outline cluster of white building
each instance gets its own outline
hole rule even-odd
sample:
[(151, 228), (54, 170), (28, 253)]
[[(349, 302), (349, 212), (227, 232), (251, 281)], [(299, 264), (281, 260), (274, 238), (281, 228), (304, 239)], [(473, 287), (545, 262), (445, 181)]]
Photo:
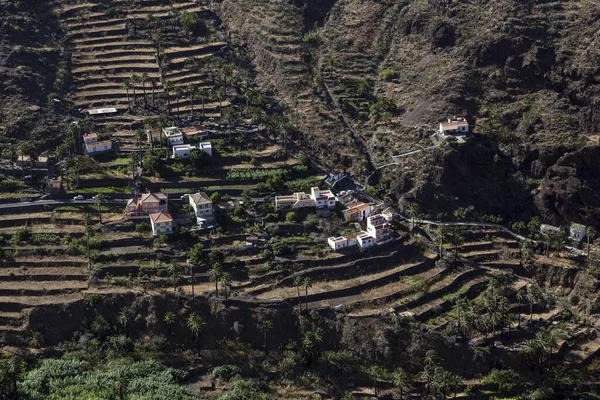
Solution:
[(330, 190), (321, 190), (317, 187), (312, 187), (310, 194), (303, 192), (298, 192), (291, 195), (277, 196), (275, 198), (275, 210), (288, 209), (296, 209), (309, 207), (335, 209), (337, 198)]
[(98, 133), (90, 133), (83, 136), (83, 140), (86, 150), (87, 154), (92, 155), (109, 151), (111, 151), (113, 147), (112, 141), (108, 140), (98, 141)]
[(366, 231), (355, 232), (349, 235), (328, 238), (328, 245), (335, 251), (355, 246), (362, 248), (366, 248), (389, 241), (391, 232), (390, 227), (391, 215), (381, 214), (371, 216), (367, 217), (367, 227)]
[[(188, 136), (188, 137), (200, 135), (205, 130), (198, 128), (179, 128), (174, 126), (170, 127), (162, 128), (162, 134), (166, 137), (168, 145), (172, 146), (172, 158), (188, 159), (190, 158), (192, 150), (198, 149), (204, 152), (210, 156), (212, 156), (212, 146), (210, 142), (201, 142), (196, 146), (184, 143), (184, 136)], [(151, 134), (148, 133), (149, 140), (153, 140)]]
[[(584, 240), (587, 234), (587, 227), (584, 225), (576, 223), (572, 223), (569, 228), (569, 239), (579, 243)], [(554, 235), (558, 235), (563, 230), (559, 227), (547, 224), (540, 224), (540, 232), (546, 234)]]

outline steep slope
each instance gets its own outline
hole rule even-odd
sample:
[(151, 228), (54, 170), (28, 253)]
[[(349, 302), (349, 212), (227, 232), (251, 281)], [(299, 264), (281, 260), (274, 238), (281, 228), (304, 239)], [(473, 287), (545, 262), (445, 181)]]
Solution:
[[(432, 146), (429, 136), (441, 120), (452, 114), (465, 114), (475, 126), (476, 137), (458, 149), (428, 150), (400, 160), (400, 168), (382, 170), (381, 182), (395, 200), (415, 198), (440, 212), (473, 205), (479, 212), (515, 218), (537, 213), (556, 223), (573, 220), (592, 223), (592, 212), (578, 213), (579, 206), (564, 203), (566, 178), (550, 171), (567, 152), (577, 160), (581, 153), (594, 153), (600, 122), (597, 106), (599, 68), (597, 43), (600, 36), (600, 6), (590, 1), (551, 2), (411, 0), (374, 2), (363, 0), (328, 2), (270, 2), (266, 4), (248, 0), (225, 0), (221, 6), (223, 18), (229, 29), (252, 50), (259, 74), (264, 84), (274, 88), (291, 107), (312, 103), (320, 108), (315, 112), (299, 107), (310, 125), (299, 124), (309, 142), (333, 163), (341, 161), (336, 152), (362, 155), (346, 161), (345, 165), (358, 175), (365, 174), (369, 155), (376, 165), (388, 164), (391, 155)], [(339, 103), (361, 140), (347, 140), (340, 132), (338, 115), (327, 94), (328, 90)], [(375, 118), (373, 107), (381, 97), (392, 99), (396, 107), (388, 118)], [(569, 175), (573, 190), (592, 188), (579, 168)], [(595, 209), (598, 196), (585, 195), (585, 207)], [(282, 47), (283, 33), (296, 41)], [(290, 69), (291, 59), (305, 68)], [(474, 192), (487, 193), (475, 197)]]

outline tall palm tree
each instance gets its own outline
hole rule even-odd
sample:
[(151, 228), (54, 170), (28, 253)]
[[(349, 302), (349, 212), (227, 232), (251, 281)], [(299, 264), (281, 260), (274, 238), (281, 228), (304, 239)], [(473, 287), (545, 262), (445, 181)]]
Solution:
[(95, 204), (97, 208), (99, 217), (99, 221), (101, 225), (102, 223), (102, 217), (101, 208), (104, 202), (104, 195), (100, 194), (97, 194), (95, 198)]
[(197, 350), (198, 356), (200, 353), (200, 333), (203, 328), (205, 324), (201, 316), (195, 313), (191, 313), (187, 320), (187, 327), (189, 328), (196, 340)]
[(273, 327), (272, 321), (268, 320), (263, 320), (261, 324), (260, 328), (263, 333), (264, 337), (264, 350), (266, 357), (268, 354), (268, 334), (269, 332)]
[(300, 291), (300, 287), (302, 287), (304, 282), (304, 278), (301, 276), (296, 276), (294, 279), (293, 283), (297, 290), (297, 293), (298, 303), (301, 309), (302, 309), (302, 303)]
[(117, 318), (118, 322), (123, 326), (124, 330), (124, 334), (126, 337), (128, 332), (127, 329), (128, 325), (132, 318), (132, 310), (128, 307), (123, 307), (123, 308), (120, 312)]
[(305, 277), (303, 280), (303, 284), (305, 292), (305, 303), (306, 311), (308, 311), (308, 289), (311, 288), (312, 288), (312, 279), (309, 277)]
[(156, 108), (155, 96), (156, 88), (156, 82), (153, 80), (148, 81), (150, 82), (152, 93), (152, 107), (155, 108)]
[(172, 87), (172, 85), (169, 81), (165, 81), (163, 85), (163, 87), (167, 102), (167, 111), (169, 115), (170, 113), (170, 91)]
[(228, 304), (229, 288), (231, 285), (232, 281), (232, 277), (230, 273), (228, 272), (223, 272), (221, 278), (221, 282), (224, 295), (225, 299), (225, 307), (228, 308)]
[(123, 86), (125, 87), (126, 91), (128, 107), (129, 110), (130, 108), (130, 99), (129, 92), (131, 88), (131, 80), (129, 79), (125, 79)]
[(144, 128), (138, 128), (135, 132), (135, 136), (138, 143), (138, 154), (141, 155), (142, 151), (142, 143), (146, 138), (146, 134), (143, 129)]
[(415, 220), (418, 216), (420, 211), (420, 207), (417, 203), (411, 202), (408, 208), (409, 214), (411, 218), (411, 235), (414, 235), (415, 224)]
[(185, 91), (189, 97), (190, 101), (191, 112), (193, 115), (194, 109), (194, 101), (196, 93), (195, 90), (194, 85), (191, 84), (187, 86)]
[(175, 262), (171, 262), (168, 266), (167, 268), (170, 273), (171, 273), (173, 289), (175, 291), (177, 282), (176, 275), (179, 269), (179, 265)]
[(400, 400), (403, 400), (403, 393), (410, 389), (410, 378), (407, 372), (401, 368), (397, 368), (399, 369), (394, 370), (392, 374), (392, 381), (395, 388), (399, 393)]
[(210, 272), (210, 274), (211, 280), (215, 282), (215, 296), (218, 297), (218, 285), (223, 273), (222, 266), (220, 263), (215, 263), (212, 268)]
[(141, 80), (143, 93), (144, 101), (144, 109), (147, 109), (147, 105), (146, 88), (146, 84), (145, 86), (146, 81), (148, 78), (148, 74), (149, 73), (145, 72), (141, 75)]
[(205, 99), (208, 95), (208, 89), (205, 87), (201, 86), (196, 88), (196, 93), (201, 99), (202, 104), (202, 108), (203, 118), (207, 117), (206, 116), (205, 109)]
[(170, 311), (166, 312), (163, 318), (163, 320), (167, 325), (169, 335), (172, 335), (172, 326), (176, 319), (176, 315), (174, 312)]
[(130, 81), (132, 85), (134, 100), (134, 104), (137, 105), (137, 94), (136, 92), (137, 86), (140, 82), (141, 80), (140, 76), (136, 74), (132, 74)]
[(518, 304), (517, 319), (518, 317), (518, 326), (520, 329), (521, 323), (521, 309), (522, 303), (525, 298), (525, 294), (523, 290), (521, 289), (516, 292), (516, 297)]

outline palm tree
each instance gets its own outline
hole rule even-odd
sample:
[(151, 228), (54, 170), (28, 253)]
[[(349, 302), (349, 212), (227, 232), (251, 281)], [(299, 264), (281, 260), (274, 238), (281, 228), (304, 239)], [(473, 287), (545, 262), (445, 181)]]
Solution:
[(191, 84), (187, 86), (187, 87), (186, 93), (188, 94), (190, 99), (191, 112), (193, 115), (194, 109), (194, 99), (196, 94), (194, 86)]
[(392, 374), (392, 381), (394, 386), (399, 393), (400, 400), (404, 399), (403, 398), (403, 393), (408, 390), (409, 390), (410, 386), (410, 378), (406, 371), (401, 368), (397, 368), (399, 369), (394, 370)]
[(533, 306), (541, 297), (541, 290), (537, 287), (538, 286), (533, 284), (527, 287), (527, 292), (526, 297), (529, 303), (530, 314), (529, 319), (530, 325), (532, 321), (533, 310)]
[(200, 353), (200, 333), (202, 329), (205, 324), (201, 316), (195, 313), (191, 313), (187, 320), (187, 327), (189, 328), (196, 340), (197, 348), (197, 352), (199, 356)]
[(298, 305), (299, 303), (301, 310), (302, 308), (301, 306), (302, 304), (300, 292), (300, 288), (303, 284), (304, 280), (302, 276), (296, 276), (294, 279), (293, 283), (297, 290), (298, 301)]
[(218, 285), (219, 281), (221, 278), (223, 273), (222, 266), (220, 263), (215, 263), (212, 268), (210, 272), (210, 274), (211, 280), (215, 282), (215, 295), (218, 299)]
[(387, 373), (383, 367), (377, 365), (373, 365), (368, 369), (368, 373), (371, 379), (372, 379), (374, 392), (376, 398), (379, 398), (378, 387), (378, 382), (386, 377)]
[(586, 228), (586, 232), (587, 250), (587, 259), (588, 269), (590, 266), (590, 253), (591, 255), (590, 248), (590, 244), (592, 241), (596, 233), (594, 228), (590, 226)]
[(173, 312), (169, 311), (167, 312), (166, 312), (163, 318), (163, 320), (167, 325), (169, 335), (172, 335), (172, 326), (176, 319), (176, 314)]
[(123, 307), (117, 318), (118, 322), (124, 327), (124, 335), (127, 336), (127, 327), (132, 317), (132, 310), (128, 307)]
[(138, 84), (140, 83), (141, 79), (137, 74), (132, 74), (130, 81), (132, 85), (134, 100), (134, 104), (137, 105), (137, 98), (136, 89)]
[(268, 333), (273, 327), (272, 321), (268, 320), (263, 320), (260, 328), (263, 333), (264, 337), (264, 347), (265, 355), (268, 356)]
[(144, 109), (148, 108), (147, 107), (147, 105), (146, 88), (145, 83), (148, 78), (148, 74), (149, 73), (145, 72), (141, 75), (141, 80), (143, 92), (144, 102)]
[(171, 273), (172, 279), (172, 283), (174, 291), (175, 291), (176, 287), (176, 281), (177, 283), (176, 276), (177, 271), (178, 273), (179, 265), (174, 262), (171, 262), (168, 266), (167, 268), (170, 273)]
[(465, 317), (465, 312), (468, 304), (465, 298), (458, 298), (455, 302), (454, 307), (455, 313), (456, 311), (457, 332), (460, 332), (461, 328), (461, 322)]
[(150, 80), (150, 83), (152, 91), (152, 107), (156, 109), (155, 96), (156, 83), (154, 80)]
[(36, 331), (33, 331), (28, 339), (28, 345), (31, 347), (36, 348), (40, 348), (42, 344), (42, 336), (40, 332)]
[(418, 216), (420, 212), (420, 208), (418, 204), (413, 202), (411, 202), (408, 208), (409, 214), (411, 218), (411, 235), (414, 235), (415, 224), (415, 220)]
[(101, 206), (103, 205), (104, 201), (104, 197), (102, 194), (98, 194), (95, 198), (95, 204), (97, 207), (99, 217), (99, 221), (101, 225), (102, 223), (102, 219)]
[[(12, 392), (12, 396), (6, 398), (19, 399), (20, 397), (18, 394), (18, 381), (21, 374), (26, 371), (26, 364), (24, 360), (19, 356), (12, 356), (9, 358), (4, 360), (3, 369), (4, 369), (3, 373), (7, 375), (7, 377), (10, 381), (10, 391)], [(41, 343), (41, 336), (34, 341), (38, 341), (38, 347)]]
[(523, 290), (518, 290), (516, 293), (516, 297), (518, 304), (518, 310), (517, 314), (518, 322), (518, 326), (520, 329), (521, 323), (521, 307), (522, 303), (525, 298), (525, 294)]
[(208, 94), (208, 89), (205, 87), (200, 86), (202, 87), (196, 87), (196, 93), (201, 99), (202, 104), (202, 108), (203, 118), (207, 117), (206, 116), (205, 109), (205, 98)]
[(228, 272), (224, 272), (221, 277), (221, 281), (225, 299), (225, 307), (228, 308), (228, 304), (229, 288), (231, 286), (232, 280), (231, 274)]
[(128, 107), (129, 109), (130, 107), (130, 100), (129, 93), (131, 86), (131, 80), (126, 78), (123, 84), (126, 90), (127, 99)]
[(146, 135), (143, 129), (144, 128), (138, 128), (135, 132), (135, 136), (138, 143), (138, 151), (141, 156), (142, 150), (142, 142), (146, 139)]
[(311, 288), (312, 288), (312, 279), (309, 277), (305, 277), (303, 280), (303, 284), (305, 292), (305, 303), (306, 311), (308, 311), (308, 289)]
[(167, 102), (167, 111), (169, 115), (170, 113), (170, 91), (172, 87), (171, 83), (169, 81), (165, 81), (163, 85), (163, 87)]

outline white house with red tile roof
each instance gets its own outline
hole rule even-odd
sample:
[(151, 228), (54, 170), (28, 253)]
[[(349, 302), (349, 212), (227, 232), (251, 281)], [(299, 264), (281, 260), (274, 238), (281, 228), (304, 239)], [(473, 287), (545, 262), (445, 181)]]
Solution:
[(450, 118), (449, 117), (447, 122), (440, 123), (439, 129), (439, 133), (443, 136), (448, 135), (464, 135), (469, 133), (469, 125), (466, 119), (467, 118), (454, 116)]
[(83, 136), (83, 138), (84, 144), (87, 145), (91, 143), (94, 143), (98, 141), (98, 137), (97, 133), (90, 133)]
[(173, 233), (173, 219), (171, 215), (167, 213), (154, 213), (149, 215), (153, 234), (154, 236), (170, 234)]
[(105, 152), (110, 151), (113, 149), (113, 145), (111, 140), (106, 140), (102, 141), (89, 143), (85, 144), (87, 153), (91, 155)]

